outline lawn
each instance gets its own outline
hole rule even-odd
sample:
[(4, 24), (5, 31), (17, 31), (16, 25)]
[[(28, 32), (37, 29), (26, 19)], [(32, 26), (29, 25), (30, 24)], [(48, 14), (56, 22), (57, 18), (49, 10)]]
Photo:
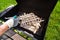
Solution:
[(45, 40), (60, 40), (60, 1), (58, 1), (50, 17), (50, 18), (47, 29), (45, 37)]
[[(60, 14), (60, 0), (59, 0), (56, 5), (54, 9), (51, 14), (50, 18), (47, 29), (45, 37), (45, 40), (60, 40), (60, 16), (59, 18)], [(17, 4), (15, 0), (11, 1), (13, 0), (0, 0), (0, 12), (4, 10), (5, 9), (7, 9), (5, 8), (13, 4), (16, 5)]]
[(11, 1), (13, 0), (0, 0), (0, 12), (7, 8), (9, 6), (14, 4), (15, 6), (17, 4), (15, 0)]

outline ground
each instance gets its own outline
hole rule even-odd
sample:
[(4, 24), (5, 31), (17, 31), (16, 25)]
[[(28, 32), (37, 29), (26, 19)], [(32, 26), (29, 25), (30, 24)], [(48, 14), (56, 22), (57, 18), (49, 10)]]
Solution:
[[(51, 14), (48, 25), (45, 37), (45, 40), (60, 40), (60, 0), (58, 0), (58, 1), (54, 9)], [(16, 5), (17, 4), (15, 0), (11, 1), (13, 0), (0, 0), (0, 12), (6, 9), (7, 6), (8, 8), (8, 6), (13, 4)]]

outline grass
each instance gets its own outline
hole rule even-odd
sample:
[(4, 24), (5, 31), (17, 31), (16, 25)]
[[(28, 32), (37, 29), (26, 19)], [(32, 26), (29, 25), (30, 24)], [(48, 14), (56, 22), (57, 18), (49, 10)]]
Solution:
[[(50, 18), (47, 29), (45, 37), (45, 40), (60, 40), (60, 0), (59, 0), (56, 5), (50, 17)], [(8, 6), (13, 4), (16, 5), (17, 4), (15, 0), (11, 1), (13, 0), (0, 0), (0, 12), (4, 10), (4, 8), (5, 10), (7, 6), (8, 8)]]
[(0, 12), (7, 8), (8, 6), (12, 5), (16, 5), (17, 4), (15, 0), (0, 0)]
[(58, 1), (50, 17), (50, 18), (47, 29), (45, 37), (45, 40), (60, 40), (60, 1)]

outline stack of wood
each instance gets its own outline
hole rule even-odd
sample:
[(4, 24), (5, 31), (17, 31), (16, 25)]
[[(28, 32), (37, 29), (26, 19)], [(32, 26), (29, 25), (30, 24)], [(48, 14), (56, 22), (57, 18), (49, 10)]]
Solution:
[(42, 26), (39, 24), (45, 20), (41, 20), (43, 19), (39, 17), (33, 13), (27, 13), (29, 14), (25, 13), (24, 14), (20, 16), (20, 26), (33, 32), (33, 33), (37, 33), (36, 32), (39, 28), (40, 27)]

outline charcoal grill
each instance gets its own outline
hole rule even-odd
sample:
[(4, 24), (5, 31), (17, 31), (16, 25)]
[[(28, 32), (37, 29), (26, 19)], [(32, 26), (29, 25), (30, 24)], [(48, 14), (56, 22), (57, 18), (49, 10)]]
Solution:
[(17, 5), (14, 7), (9, 11), (8, 12), (4, 11), (5, 12), (6, 12), (3, 16), (2, 14), (4, 13), (2, 12), (0, 15), (2, 15), (0, 18), (1, 18), (6, 21), (7, 20), (3, 18), (7, 17), (11, 17), (15, 15), (19, 15), (18, 16), (24, 13), (24, 12), (28, 13), (32, 12), (36, 14), (37, 16), (41, 17), (45, 20), (42, 24), (41, 22), (42, 27), (38, 29), (38, 30), (35, 34), (30, 31), (20, 27), (19, 28), (19, 24), (16, 28), (15, 26), (16, 29), (26, 31), (31, 34), (35, 36), (34, 37), (38, 39), (39, 40), (43, 40), (44, 38), (44, 37), (46, 30), (49, 18), (50, 15), (53, 9), (57, 2), (57, 0), (15, 0), (17, 1)]

